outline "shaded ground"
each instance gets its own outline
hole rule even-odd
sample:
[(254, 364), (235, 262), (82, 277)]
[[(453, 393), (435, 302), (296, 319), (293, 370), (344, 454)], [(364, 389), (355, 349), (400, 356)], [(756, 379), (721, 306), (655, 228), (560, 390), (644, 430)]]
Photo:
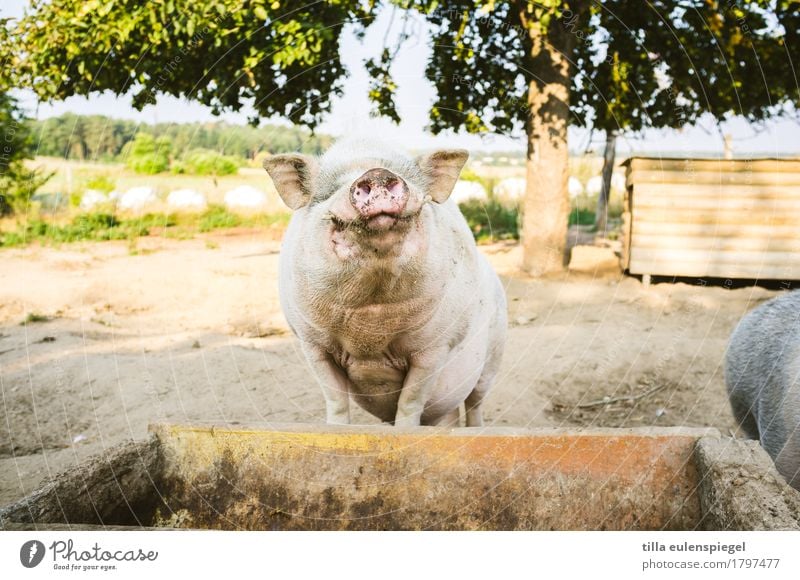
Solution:
[[(0, 252), (0, 506), (33, 491), (42, 479), (97, 451), (128, 439), (145, 437), (149, 422), (206, 420), (251, 423), (324, 421), (324, 403), (320, 390), (309, 377), (300, 354), (280, 312), (277, 296), (278, 243), (241, 230), (234, 235), (217, 235), (186, 241), (146, 238), (139, 242), (140, 255), (130, 255), (126, 242), (64, 246), (60, 249), (34, 247)], [(725, 430), (734, 427), (725, 397), (721, 363), (728, 336), (742, 314), (776, 293), (755, 287), (735, 290), (691, 284), (658, 284), (646, 290), (638, 280), (613, 274), (603, 277), (569, 274), (546, 280), (528, 279), (516, 273), (519, 247), (501, 245), (482, 248), (503, 277), (509, 299), (511, 328), (503, 368), (497, 385), (486, 402), (488, 424), (523, 426), (712, 426)], [(355, 415), (360, 423), (376, 422), (362, 412)], [(624, 399), (602, 405), (604, 397)]]

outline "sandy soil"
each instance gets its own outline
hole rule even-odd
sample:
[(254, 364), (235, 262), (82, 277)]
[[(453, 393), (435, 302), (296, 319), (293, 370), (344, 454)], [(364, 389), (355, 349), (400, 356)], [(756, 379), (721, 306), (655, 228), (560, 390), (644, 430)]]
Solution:
[[(323, 422), (323, 396), (307, 373), (296, 343), (280, 312), (277, 293), (278, 242), (259, 233), (243, 231), (182, 241), (148, 237), (138, 243), (143, 252), (132, 256), (125, 242), (0, 251), (0, 506), (33, 491), (43, 479), (96, 452), (130, 438), (144, 438), (150, 422), (220, 421), (267, 424), (274, 422)], [(483, 247), (503, 279), (509, 298), (511, 328), (502, 373), (486, 404), (487, 424), (523, 426), (713, 426), (726, 431), (734, 426), (725, 397), (721, 363), (729, 334), (744, 312), (776, 293), (760, 288), (727, 289), (689, 284), (659, 284), (645, 289), (638, 280), (612, 273), (601, 276), (568, 274), (545, 280), (525, 278), (516, 271), (520, 248), (505, 246)], [(643, 397), (579, 408), (607, 397)], [(24, 322), (31, 313), (48, 317), (47, 321)], [(376, 422), (363, 412), (355, 414), (360, 423)]]

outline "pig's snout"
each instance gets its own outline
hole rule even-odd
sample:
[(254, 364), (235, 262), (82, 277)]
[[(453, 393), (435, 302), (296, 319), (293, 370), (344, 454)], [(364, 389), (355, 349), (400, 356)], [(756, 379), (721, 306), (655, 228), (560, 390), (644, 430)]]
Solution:
[(354, 182), (350, 189), (350, 202), (371, 229), (386, 229), (392, 226), (402, 214), (406, 207), (409, 196), (409, 191), (407, 185), (400, 177), (388, 170), (377, 167), (366, 172)]

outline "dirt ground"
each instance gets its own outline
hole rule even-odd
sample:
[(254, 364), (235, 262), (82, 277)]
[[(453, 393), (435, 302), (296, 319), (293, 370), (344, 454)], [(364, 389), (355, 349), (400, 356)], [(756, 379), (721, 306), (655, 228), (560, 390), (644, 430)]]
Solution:
[[(149, 422), (223, 421), (265, 425), (277, 422), (323, 422), (325, 401), (309, 374), (280, 311), (277, 292), (278, 243), (257, 232), (238, 231), (181, 241), (153, 237), (140, 240), (138, 255), (132, 255), (127, 244), (112, 242), (49, 248), (34, 247), (0, 251), (0, 506), (32, 492), (43, 480), (89, 455), (128, 439), (145, 438)], [(759, 287), (733, 290), (696, 284), (657, 284), (645, 289), (639, 280), (612, 272), (602, 275), (568, 273), (546, 280), (523, 277), (516, 269), (520, 250), (517, 246), (499, 245), (482, 247), (501, 276), (508, 294), (511, 326), (502, 372), (485, 406), (487, 424), (522, 426), (711, 426), (726, 431), (734, 427), (725, 395), (721, 366), (728, 336), (742, 314), (776, 293)], [(357, 411), (357, 422), (376, 423), (369, 415)]]

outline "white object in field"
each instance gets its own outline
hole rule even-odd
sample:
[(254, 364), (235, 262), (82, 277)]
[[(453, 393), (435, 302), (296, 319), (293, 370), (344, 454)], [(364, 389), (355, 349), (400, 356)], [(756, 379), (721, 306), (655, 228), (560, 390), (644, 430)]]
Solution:
[(119, 197), (117, 204), (119, 209), (128, 210), (139, 210), (149, 205), (156, 204), (158, 199), (153, 188), (148, 186), (139, 186), (130, 189)]
[(108, 196), (109, 200), (116, 201), (120, 199), (124, 193), (123, 191), (119, 190), (114, 190)]
[(596, 196), (600, 193), (602, 186), (602, 176), (594, 176), (588, 180), (586, 187), (586, 191), (589, 196)]
[[(599, 195), (602, 187), (602, 176), (596, 176), (589, 179), (587, 183), (586, 190), (588, 195), (593, 196)], [(626, 180), (624, 175), (620, 173), (613, 173), (611, 179), (611, 191), (624, 192), (626, 185)]]
[(227, 192), (224, 197), (224, 204), (230, 208), (257, 208), (266, 205), (267, 201), (267, 194), (264, 192), (250, 186), (244, 185), (233, 189)]
[(526, 189), (526, 182), (525, 178), (507, 178), (500, 181), (495, 187), (493, 191), (495, 196), (505, 199), (515, 201), (520, 200), (524, 197)]
[(207, 205), (207, 200), (203, 194), (194, 190), (188, 189), (179, 189), (169, 193), (166, 200), (168, 205), (172, 207), (186, 209), (204, 209)]
[(81, 198), (80, 205), (79, 204), (80, 209), (87, 210), (91, 209), (98, 205), (109, 201), (109, 197), (100, 191), (90, 189), (85, 191)]
[(583, 194), (584, 188), (582, 184), (576, 177), (570, 176), (568, 182), (568, 191), (570, 198), (576, 198)]
[(459, 204), (471, 199), (484, 200), (488, 199), (487, 193), (484, 187), (478, 182), (463, 180), (458, 180), (450, 197), (452, 199)]

